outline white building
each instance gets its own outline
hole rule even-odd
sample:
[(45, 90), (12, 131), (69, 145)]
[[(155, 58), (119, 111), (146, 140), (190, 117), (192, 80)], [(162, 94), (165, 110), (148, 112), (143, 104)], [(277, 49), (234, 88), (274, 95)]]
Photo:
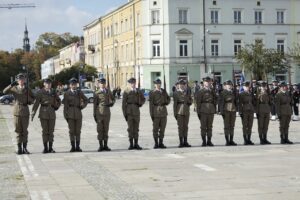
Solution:
[[(144, 42), (142, 63), (144, 83), (145, 88), (151, 88), (154, 79), (163, 77), (163, 65), (165, 69), (169, 89), (178, 78), (186, 75), (190, 81), (197, 80), (214, 71), (221, 81), (232, 78), (232, 69), (240, 70), (240, 66), (235, 62), (234, 57), (235, 53), (244, 45), (253, 43), (259, 40), (268, 48), (273, 48), (287, 52), (290, 47), (295, 43), (300, 41), (300, 13), (296, 11), (300, 6), (300, 1), (292, 0), (242, 0), (211, 0), (203, 2), (202, 0), (144, 0), (142, 6), (143, 20), (143, 38)], [(300, 71), (293, 67), (292, 72), (292, 82), (296, 81), (300, 82)], [(281, 79), (287, 79), (287, 74), (283, 72), (283, 74), (276, 74), (276, 78)], [(205, 69), (205, 59), (207, 64)]]
[(55, 74), (54, 59), (55, 61), (54, 57), (52, 58), (51, 58), (45, 61), (41, 66), (41, 78), (44, 79), (49, 77), (50, 76)]

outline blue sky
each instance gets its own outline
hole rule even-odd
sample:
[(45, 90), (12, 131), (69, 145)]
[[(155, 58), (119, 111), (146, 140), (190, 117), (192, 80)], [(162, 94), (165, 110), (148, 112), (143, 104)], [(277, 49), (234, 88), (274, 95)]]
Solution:
[(97, 18), (127, 2), (127, 0), (0, 0), (0, 4), (19, 3), (35, 3), (36, 8), (4, 9), (0, 9), (0, 28), (1, 32), (0, 37), (0, 50), (4, 50), (11, 51), (17, 48), (22, 48), (22, 42), (24, 29), (25, 19), (26, 18), (29, 31), (30, 43), (33, 46), (39, 35), (45, 32), (54, 32), (59, 33), (70, 32), (76, 35), (83, 35), (82, 27)]

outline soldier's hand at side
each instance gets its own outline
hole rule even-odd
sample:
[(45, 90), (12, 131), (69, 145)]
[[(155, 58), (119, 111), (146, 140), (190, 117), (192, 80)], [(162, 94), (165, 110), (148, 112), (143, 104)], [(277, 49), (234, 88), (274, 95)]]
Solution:
[(97, 119), (96, 115), (94, 115), (94, 119), (97, 124)]
[(243, 114), (241, 113), (239, 114), (241, 118), (243, 118)]
[(222, 118), (225, 119), (225, 114), (222, 114)]
[(31, 116), (31, 121), (33, 121), (34, 117), (33, 113)]
[(128, 116), (125, 116), (125, 120), (128, 121)]
[(18, 82), (16, 81), (12, 82), (11, 85), (12, 87), (18, 85)]
[(278, 114), (278, 119), (281, 120), (281, 116), (279, 115)]
[(152, 121), (154, 121), (154, 117), (152, 115), (151, 117)]
[(176, 120), (178, 119), (177, 115), (174, 116)]

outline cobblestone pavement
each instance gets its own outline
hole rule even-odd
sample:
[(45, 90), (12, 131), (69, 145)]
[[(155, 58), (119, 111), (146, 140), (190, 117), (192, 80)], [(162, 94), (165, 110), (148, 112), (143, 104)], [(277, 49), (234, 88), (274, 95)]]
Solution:
[[(62, 114), (62, 107), (57, 113), (54, 148), (58, 152), (54, 154), (41, 154), (43, 148), (40, 123), (38, 117), (31, 122), (29, 128), (29, 150), (33, 153), (29, 155), (15, 156), (14, 151), (15, 136), (12, 118), (12, 106), (0, 105), (1, 116), (0, 125), (1, 132), (0, 139), (0, 168), (1, 185), (0, 199), (91, 199), (126, 199), (130, 200), (141, 199), (241, 199), (268, 199), (277, 200), (285, 199), (298, 200), (300, 195), (300, 161), (299, 157), (300, 149), (300, 122), (291, 122), (290, 139), (297, 143), (293, 145), (279, 145), (278, 121), (270, 121), (269, 138), (273, 144), (266, 146), (257, 145), (253, 146), (243, 146), (241, 123), (239, 116), (237, 119), (235, 133), (235, 141), (240, 145), (236, 147), (224, 147), (223, 120), (217, 114), (214, 121), (213, 140), (215, 147), (201, 147), (200, 130), (200, 124), (195, 113), (191, 111), (191, 118), (189, 126), (189, 141), (193, 147), (181, 149), (177, 148), (178, 144), (177, 126), (172, 111), (172, 105), (168, 107), (169, 113), (165, 142), (168, 148), (164, 150), (153, 150), (152, 125), (148, 110), (148, 104), (144, 105), (142, 109), (140, 132), (140, 144), (144, 147), (144, 151), (128, 151), (127, 125), (122, 115), (121, 106), (121, 101), (118, 101), (112, 110), (109, 145), (114, 151), (97, 153), (98, 145), (96, 127), (92, 115), (92, 107), (91, 103), (83, 112), (84, 119), (82, 133), (82, 153), (69, 153), (70, 146), (67, 125)], [(253, 130), (253, 141), (258, 145), (257, 121), (255, 120)]]

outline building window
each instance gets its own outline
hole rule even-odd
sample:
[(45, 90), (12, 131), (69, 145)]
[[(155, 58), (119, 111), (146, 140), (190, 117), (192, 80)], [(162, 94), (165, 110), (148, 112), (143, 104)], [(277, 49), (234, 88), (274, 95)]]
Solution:
[(241, 49), (242, 47), (242, 41), (240, 40), (234, 40), (234, 55), (237, 55)]
[(218, 13), (219, 15), (218, 10), (211, 10), (211, 23), (214, 24), (218, 24)]
[(179, 9), (179, 23), (182, 24), (187, 24), (188, 22), (187, 23), (187, 18), (188, 10), (181, 9), (180, 11)]
[(255, 39), (255, 44), (258, 45), (263, 45), (263, 40), (261, 39)]
[(284, 54), (284, 40), (280, 39), (278, 40), (277, 41), (277, 51), (283, 54)]
[(234, 13), (234, 23), (237, 24), (241, 24), (241, 11), (239, 10), (235, 10)]
[(119, 32), (123, 33), (124, 29), (124, 23), (125, 22), (121, 21), (121, 31)]
[(153, 50), (153, 54), (152, 52), (153, 56), (154, 57), (160, 57), (160, 41), (156, 40), (152, 42)]
[(160, 14), (159, 10), (155, 10), (153, 11), (152, 12), (152, 24), (159, 24), (160, 22)]
[(131, 15), (130, 17), (130, 30), (132, 30), (133, 26), (133, 19)]
[(277, 11), (277, 24), (284, 24), (284, 11)]
[(180, 57), (187, 57), (188, 55), (188, 41), (186, 40), (180, 40), (179, 47), (179, 51), (180, 51), (179, 53)]
[(217, 40), (211, 40), (211, 55), (214, 56), (219, 56), (219, 41)]
[(255, 13), (255, 24), (262, 24), (262, 11), (260, 11), (256, 10)]
[(119, 30), (118, 29), (118, 23), (115, 23), (115, 34), (117, 35)]
[(125, 29), (124, 30), (125, 32), (128, 31), (128, 19), (125, 19)]

